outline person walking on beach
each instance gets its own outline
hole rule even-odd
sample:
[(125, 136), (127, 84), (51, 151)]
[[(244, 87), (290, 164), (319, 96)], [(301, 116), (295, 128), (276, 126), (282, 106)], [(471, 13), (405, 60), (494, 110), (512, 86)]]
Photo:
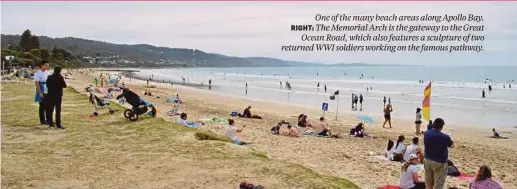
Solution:
[(357, 103), (359, 102), (359, 96), (355, 95), (354, 98), (354, 105), (356, 112), (357, 110), (357, 105), (358, 107)]
[(95, 86), (98, 87), (98, 81), (97, 77), (95, 77), (94, 82), (95, 82)]
[(422, 120), (421, 122), (422, 117), (421, 112), (421, 108), (417, 108), (416, 111), (416, 119), (414, 123), (415, 123), (415, 131), (417, 135), (420, 135), (421, 133), (421, 128)]
[(284, 88), (283, 87), (283, 85), (282, 81), (279, 81), (280, 85), (280, 89)]
[(208, 85), (210, 91), (211, 89), (212, 80), (210, 78), (208, 84), (209, 82), (209, 87)]
[(36, 89), (35, 96), (35, 102), (39, 102), (39, 114), (40, 124), (43, 125), (48, 125), (52, 115), (49, 115), (47, 112), (48, 107), (47, 98), (48, 90), (46, 84), (48, 76), (49, 75), (47, 70), (48, 70), (49, 65), (48, 61), (44, 60), (39, 64), (39, 69), (34, 75), (34, 80)]
[(351, 108), (353, 111), (354, 107), (354, 99), (355, 95), (353, 92), (351, 95)]
[(246, 81), (245, 86), (245, 95), (247, 95), (248, 91), (248, 85)]
[(429, 189), (440, 189), (444, 188), (444, 186), (447, 174), (448, 160), (448, 148), (452, 148), (454, 145), (449, 135), (445, 134), (441, 132), (445, 124), (444, 120), (440, 118), (436, 118), (433, 123), (433, 130), (427, 131), (424, 136), (424, 159), (425, 177), (426, 187)]
[(388, 98), (388, 105), (391, 105), (391, 98)]
[(317, 86), (318, 91), (319, 90), (320, 84), (318, 81)]
[(485, 98), (486, 96), (484, 88), (482, 91), (482, 98)]
[(360, 111), (362, 111), (363, 107), (362, 109), (363, 105), (363, 99), (364, 101), (363, 96), (364, 95), (360, 94), (359, 99), (360, 107)]
[(324, 88), (325, 94), (327, 91), (327, 85), (325, 83)]
[[(57, 129), (66, 129), (62, 126), (61, 121), (61, 108), (63, 92), (63, 88), (67, 87), (66, 83), (62, 75), (61, 74), (61, 69), (60, 67), (56, 67), (53, 74), (49, 76), (48, 75), (47, 83), (48, 91), (47, 100), (49, 104), (49, 107), (47, 111), (47, 115), (50, 115), (49, 120), (47, 120), (49, 123), (49, 127), (54, 127), (55, 125)], [(52, 120), (52, 116), (55, 108), (56, 113), (55, 118), (55, 124)]]
[(384, 116), (385, 120), (382, 127), (385, 128), (385, 124), (388, 123), (389, 123), (389, 127), (392, 128), (391, 121), (391, 113), (393, 110), (390, 104), (388, 104), (384, 109)]
[(386, 106), (386, 96), (384, 96), (383, 99), (383, 103), (384, 105), (382, 106)]

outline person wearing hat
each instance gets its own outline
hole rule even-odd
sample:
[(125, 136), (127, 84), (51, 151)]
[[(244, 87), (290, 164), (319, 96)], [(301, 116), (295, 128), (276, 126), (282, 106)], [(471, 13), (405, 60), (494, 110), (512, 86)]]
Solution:
[(421, 108), (417, 108), (416, 111), (416, 119), (414, 123), (415, 123), (415, 126), (416, 134), (419, 135), (421, 134), (421, 128), (422, 120), (421, 122), (422, 117), (421, 112)]
[(419, 169), (418, 163), (420, 163), (419, 158), (416, 154), (411, 154), (408, 161), (406, 161), (402, 167), (401, 175), (400, 180), (400, 186), (398, 186), (402, 189), (425, 189), (425, 183), (421, 181), (420, 181), (418, 173)]

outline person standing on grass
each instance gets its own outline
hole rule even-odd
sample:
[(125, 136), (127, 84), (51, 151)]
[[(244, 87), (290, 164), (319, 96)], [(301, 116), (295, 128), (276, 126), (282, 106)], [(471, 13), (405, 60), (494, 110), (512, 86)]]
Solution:
[(436, 118), (433, 123), (433, 130), (425, 132), (424, 139), (424, 167), (426, 172), (425, 177), (426, 189), (440, 189), (444, 188), (444, 186), (447, 174), (448, 158), (448, 148), (453, 148), (453, 142), (449, 136), (441, 132), (445, 124), (444, 120), (440, 118)]
[(47, 112), (48, 107), (48, 103), (46, 102), (48, 90), (46, 84), (47, 78), (49, 74), (48, 73), (49, 63), (47, 60), (43, 60), (39, 65), (39, 70), (34, 74), (34, 78), (36, 90), (35, 95), (35, 102), (39, 102), (39, 114), (40, 124), (43, 125), (48, 125), (52, 115), (48, 115)]
[[(46, 120), (49, 122), (49, 127), (53, 127), (56, 126), (57, 129), (66, 129), (62, 126), (61, 121), (61, 108), (63, 92), (63, 88), (67, 88), (66, 83), (62, 75), (61, 74), (61, 67), (57, 67), (54, 69), (54, 73), (47, 78), (47, 85), (48, 89), (47, 102), (49, 106), (47, 110), (47, 115), (50, 115), (50, 119)], [(55, 109), (56, 113), (55, 117), (55, 126), (53, 121), (52, 122), (52, 117), (54, 109)]]

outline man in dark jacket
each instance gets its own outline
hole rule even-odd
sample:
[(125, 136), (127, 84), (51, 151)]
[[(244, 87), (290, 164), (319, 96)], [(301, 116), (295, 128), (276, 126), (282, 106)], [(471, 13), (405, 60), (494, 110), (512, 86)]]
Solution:
[[(47, 110), (47, 115), (50, 115), (50, 127), (52, 127), (56, 126), (57, 129), (66, 129), (62, 126), (61, 121), (61, 108), (63, 92), (63, 88), (67, 88), (66, 83), (62, 75), (61, 74), (61, 68), (57, 66), (54, 70), (54, 73), (47, 78), (48, 97), (49, 107)], [(55, 120), (55, 126), (53, 121), (52, 120), (52, 115), (55, 108), (56, 113)]]

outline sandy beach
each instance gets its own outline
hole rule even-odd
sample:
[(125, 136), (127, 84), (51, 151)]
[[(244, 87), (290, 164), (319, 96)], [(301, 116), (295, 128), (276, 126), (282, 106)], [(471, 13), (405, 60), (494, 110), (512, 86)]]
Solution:
[[(322, 174), (346, 178), (357, 184), (362, 188), (373, 188), (389, 184), (398, 184), (401, 164), (376, 158), (371, 154), (379, 154), (383, 152), (388, 139), (395, 140), (398, 135), (402, 134), (406, 136), (406, 143), (409, 144), (407, 139), (414, 136), (412, 120), (393, 118), (393, 129), (383, 129), (380, 117), (373, 117), (377, 121), (366, 126), (366, 131), (376, 138), (357, 138), (347, 137), (336, 139), (305, 136), (298, 138), (283, 137), (270, 134), (269, 129), (281, 120), (286, 120), (292, 123), (296, 123), (296, 117), (302, 113), (309, 115), (310, 121), (315, 122), (322, 112), (299, 106), (271, 101), (241, 98), (197, 88), (150, 82), (155, 88), (145, 88), (146, 81), (124, 78), (120, 81), (142, 96), (144, 91), (150, 89), (154, 95), (161, 98), (143, 96), (147, 100), (156, 105), (160, 111), (159, 116), (171, 122), (177, 120), (178, 116), (167, 116), (166, 112), (172, 108), (172, 104), (166, 103), (166, 99), (179, 93), (183, 103), (179, 111), (188, 113), (190, 120), (217, 117), (228, 118), (231, 110), (242, 110), (251, 104), (253, 113), (263, 116), (264, 120), (254, 120), (241, 118), (236, 120), (237, 124), (247, 126), (241, 137), (254, 143), (248, 147), (268, 153), (269, 158), (301, 164)], [(495, 178), (501, 182), (505, 188), (517, 188), (517, 135), (515, 130), (501, 130), (500, 133), (511, 138), (505, 140), (488, 138), (490, 130), (473, 129), (465, 125), (446, 125), (444, 131), (451, 135), (456, 147), (451, 149), (449, 159), (453, 161), (462, 172), (476, 172), (480, 165), (487, 165), (491, 167)], [(355, 116), (350, 115), (344, 110), (338, 115), (338, 120), (334, 120), (335, 112), (328, 112), (327, 115), (332, 131), (345, 134), (358, 123)], [(73, 80), (68, 80), (69, 85), (81, 91), (90, 84), (94, 75), (76, 74)], [(455, 178), (447, 177), (447, 187), (455, 186), (459, 188), (467, 188), (468, 181)], [(213, 131), (217, 133), (224, 134), (223, 124), (208, 123), (200, 129)], [(96, 77), (101, 72), (95, 72)]]

